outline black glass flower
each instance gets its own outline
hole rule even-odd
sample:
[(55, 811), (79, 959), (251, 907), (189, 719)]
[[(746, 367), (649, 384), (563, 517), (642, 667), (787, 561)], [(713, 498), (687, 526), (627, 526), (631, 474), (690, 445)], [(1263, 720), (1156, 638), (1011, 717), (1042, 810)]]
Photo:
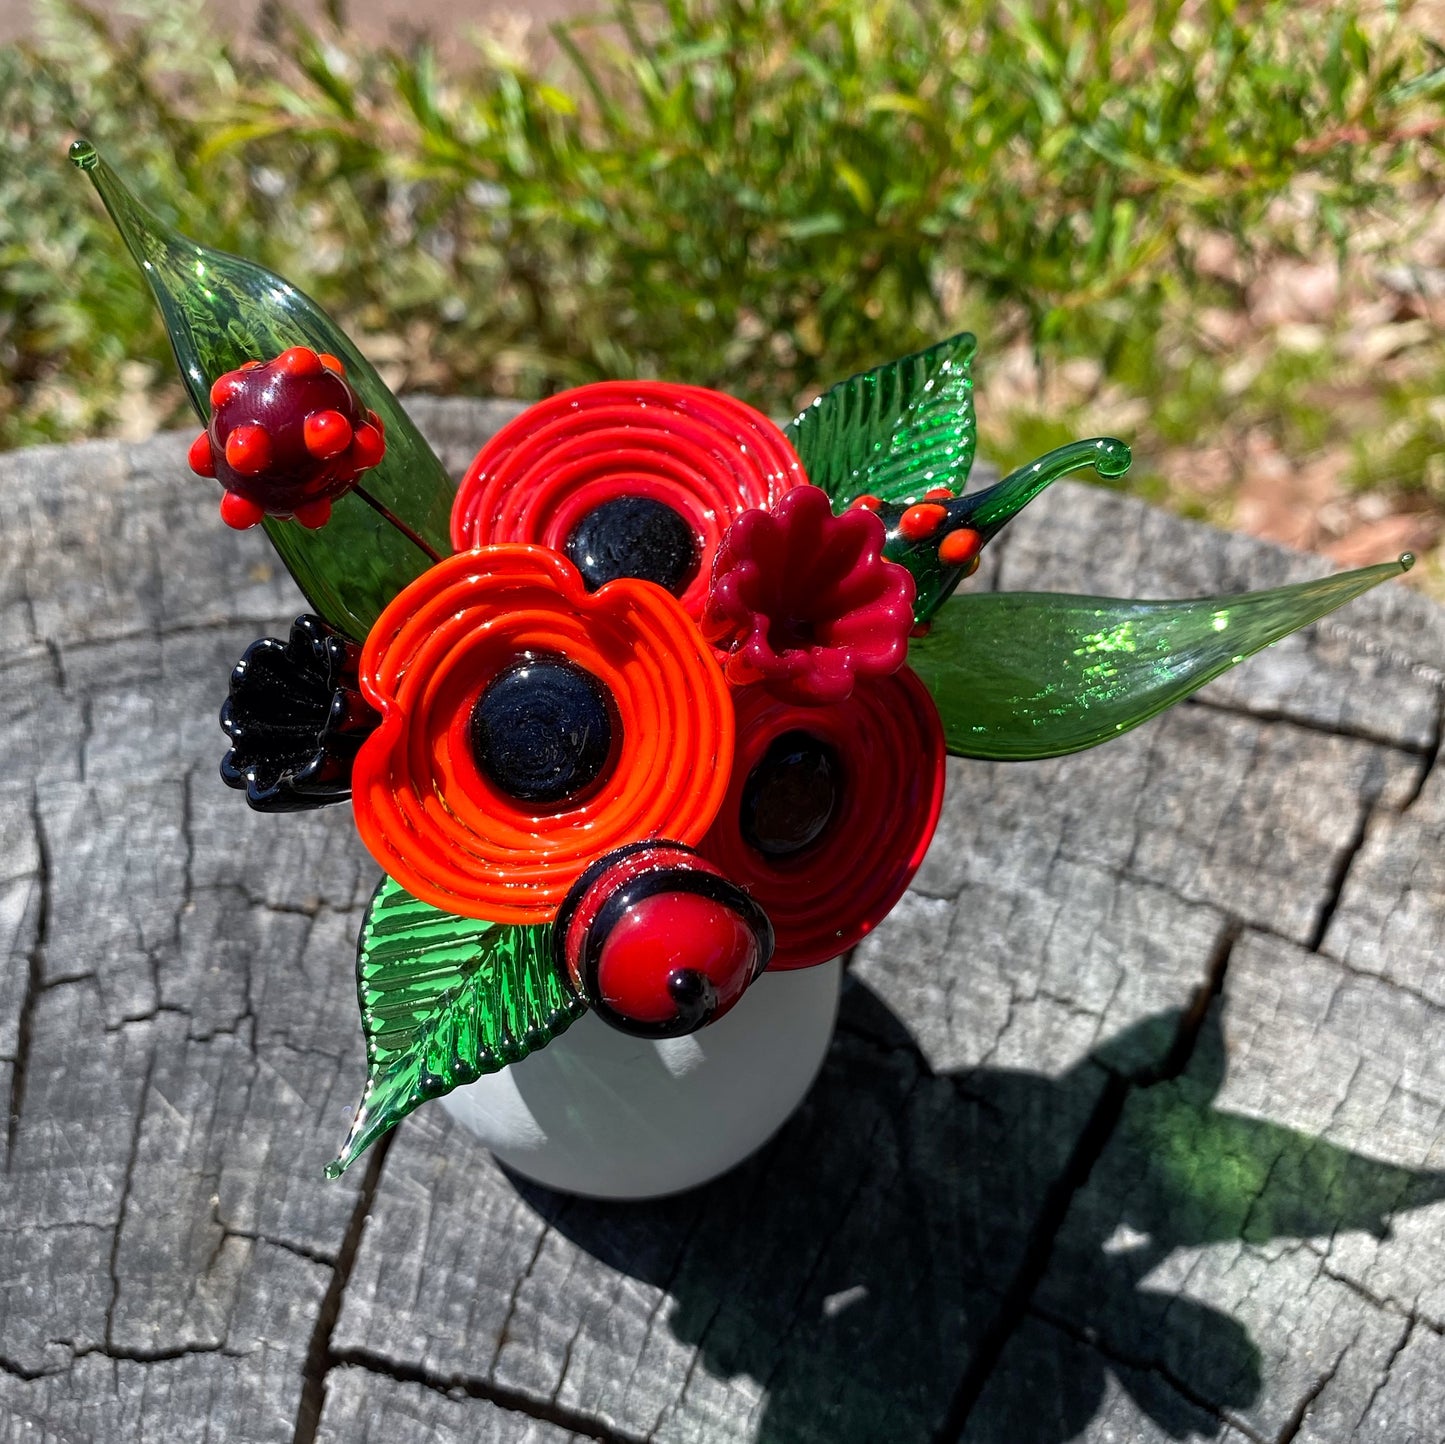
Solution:
[(221, 709), (220, 723), (232, 743), (221, 763), (221, 777), (228, 786), (245, 790), (248, 804), (258, 812), (297, 812), (350, 798), (352, 765), (359, 746), (375, 728), (380, 718), (357, 690), (357, 668), (361, 648), (315, 615), (303, 615), (295, 620), (288, 641), (263, 637), (250, 646), (233, 670), (228, 697)]

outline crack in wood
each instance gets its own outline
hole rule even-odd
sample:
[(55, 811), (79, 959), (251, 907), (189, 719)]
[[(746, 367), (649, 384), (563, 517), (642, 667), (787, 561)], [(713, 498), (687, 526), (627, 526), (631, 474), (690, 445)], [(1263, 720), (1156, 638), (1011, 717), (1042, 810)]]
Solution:
[(1241, 718), (1267, 725), (1283, 725), (1331, 737), (1336, 737), (1388, 748), (1404, 755), (1423, 759), (1431, 756), (1436, 745), (1435, 741), (1413, 744), (1373, 729), (1326, 721), (1292, 713), (1280, 708), (1255, 708), (1205, 697), (1196, 693), (1184, 699), (1183, 707)]
[(1093, 1351), (1118, 1368), (1154, 1375), (1192, 1406), (1222, 1424), (1229, 1424), (1256, 1444), (1276, 1444), (1273, 1440), (1261, 1434), (1243, 1420), (1222, 1410), (1182, 1378), (1156, 1360), (1132, 1356), (1102, 1339), (1095, 1329), (1079, 1326), (1066, 1318), (1042, 1306), (1030, 1304), (1027, 1313)]
[(293, 1433), (293, 1444), (315, 1444), (324, 1402), (326, 1375), (336, 1361), (332, 1351), (332, 1342), (344, 1295), (358, 1252), (363, 1228), (375, 1198), (387, 1155), (396, 1135), (392, 1129), (372, 1146), (356, 1202), (332, 1268), (332, 1276), (316, 1317), (302, 1372), (302, 1386)]
[(27, 956), (27, 977), (18, 1017), (16, 1052), (12, 1065), (8, 1111), (5, 1167), (8, 1173), (15, 1157), (20, 1122), (28, 1078), (28, 1069), (34, 1029), (34, 1014), (38, 999), (43, 989), (45, 960), (49, 941), (51, 917), (51, 859), (40, 811), (38, 791), (32, 794), (31, 812), (37, 851), (35, 882), (38, 894), (35, 934)]
[(1341, 1350), (1329, 1368), (1307, 1391), (1276, 1437), (1274, 1444), (1290, 1444), (1299, 1434), (1310, 1409), (1337, 1375), (1346, 1355), (1356, 1342), (1354, 1337)]
[(111, 1294), (106, 1309), (103, 1328), (104, 1350), (109, 1357), (115, 1357), (113, 1326), (121, 1289), (121, 1277), (118, 1266), (120, 1247), (130, 1200), (134, 1172), (140, 1149), (147, 1103), (157, 1063), (157, 1054), (154, 1050), (149, 1054), (138, 1097), (135, 1120), (121, 1185), (121, 1191), (108, 1261)]
[(1389, 1381), (1392, 1370), (1400, 1355), (1405, 1349), (1413, 1336), (1417, 1321), (1412, 1315), (1408, 1320), (1400, 1338), (1386, 1361), (1380, 1377), (1372, 1391), (1361, 1414), (1356, 1427), (1363, 1423), (1370, 1413), (1378, 1397)]
[(354, 1367), (403, 1383), (415, 1384), (447, 1397), (463, 1396), (561, 1428), (598, 1444), (648, 1444), (645, 1437), (618, 1430), (592, 1417), (555, 1404), (545, 1404), (526, 1394), (461, 1374), (444, 1374), (382, 1357), (364, 1348), (352, 1347), (332, 1353), (330, 1362), (333, 1367)]
[(1354, 829), (1331, 870), (1325, 897), (1310, 937), (1305, 945), (1309, 952), (1319, 954), (1328, 931), (1341, 902), (1351, 869), (1365, 844), (1378, 802), (1378, 795), (1367, 795), (1363, 800)]
[(1424, 791), (1445, 747), (1445, 692), (1442, 693), (1440, 704), (1436, 719), (1432, 744), (1426, 755), (1426, 763), (1421, 772), (1414, 788), (1401, 804), (1400, 815), (1407, 813), (1419, 800)]
[(1245, 927), (1241, 919), (1228, 918), (1207, 963), (1205, 977), (1184, 1011), (1169, 1050), (1158, 1064), (1131, 1074), (1108, 1071), (1101, 1095), (1077, 1138), (1063, 1170), (1046, 1192), (1015, 1276), (1004, 1293), (995, 1316), (981, 1336), (934, 1438), (936, 1444), (960, 1444), (973, 1410), (1009, 1344), (1025, 1320), (1051, 1260), (1054, 1246), (1074, 1199), (1087, 1182), (1117, 1128), (1131, 1093), (1178, 1079), (1188, 1067), (1210, 1008), (1222, 994), (1231, 954)]

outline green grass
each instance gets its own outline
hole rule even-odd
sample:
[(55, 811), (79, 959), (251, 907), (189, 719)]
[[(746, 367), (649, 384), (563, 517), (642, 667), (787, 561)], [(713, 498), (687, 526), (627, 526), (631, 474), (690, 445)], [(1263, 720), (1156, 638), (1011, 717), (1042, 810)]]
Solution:
[[(1445, 57), (1400, 10), (1207, 0), (1078, 4), (975, 0), (625, 0), (614, 13), (558, 31), (546, 65), (484, 37), (444, 62), (425, 42), (397, 51), (363, 43), (332, 24), (314, 32), (276, 10), (263, 41), (223, 42), (195, 0), (137, 0), (130, 26), (48, 0), (41, 39), (0, 51), (0, 447), (121, 429), (181, 414), (163, 334), (115, 236), (63, 154), (69, 137), (88, 133), (149, 203), (197, 237), (266, 262), (317, 295), (404, 386), (534, 397), (601, 376), (659, 375), (725, 388), (784, 415), (828, 382), (967, 326), (981, 333), (985, 398), (990, 356), (1028, 346), (1048, 376), (1079, 356), (1100, 359), (1099, 384), (1042, 408), (1025, 400), (985, 410), (985, 443), (1011, 459), (1063, 434), (1092, 429), (1101, 389), (1143, 401), (1142, 441), (1178, 445), (1246, 416), (1299, 446), (1342, 440), (1325, 383), (1345, 366), (1335, 336), (1317, 358), (1273, 357), (1241, 393), (1225, 386), (1233, 358), (1191, 324), (1200, 308), (1247, 308), (1250, 279), (1281, 255), (1396, 253), (1442, 194)], [(1387, 442), (1358, 462), (1360, 483), (1400, 490), (1437, 486), (1445, 348), (1437, 328), (1394, 379), (1364, 386), (1390, 419)], [(1202, 246), (1230, 237), (1242, 275), (1201, 269)]]

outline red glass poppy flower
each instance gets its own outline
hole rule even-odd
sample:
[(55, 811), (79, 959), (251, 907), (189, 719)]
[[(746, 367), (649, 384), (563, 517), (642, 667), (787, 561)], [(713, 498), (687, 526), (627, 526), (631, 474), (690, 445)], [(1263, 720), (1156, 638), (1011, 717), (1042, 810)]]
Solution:
[(775, 933), (774, 969), (816, 965), (847, 950), (883, 919), (902, 895), (921, 862), (936, 826), (943, 797), (946, 755), (942, 727), (931, 696), (915, 674), (906, 667), (890, 676), (861, 682), (844, 702), (801, 707), (778, 699), (762, 686), (736, 692), (737, 748), (727, 795), (699, 850), (749, 893), (767, 914)]
[(732, 520), (748, 509), (769, 507), (803, 478), (800, 461), (779, 428), (752, 407), (720, 393), (693, 386), (639, 381), (598, 383), (567, 391), (527, 409), (486, 443), (463, 477), (452, 512), (452, 539), (458, 549), (505, 542), (541, 543), (570, 558), (592, 589), (620, 576), (650, 580), (672, 593), (695, 620), (703, 614), (716, 546)]
[(405, 589), (380, 616), (363, 648), (359, 682), (383, 720), (357, 756), (352, 775), (353, 803), (361, 838), (383, 868), (414, 895), (447, 911), (507, 923), (539, 923), (551, 918), (572, 883), (602, 852), (658, 834), (691, 845), (707, 830), (727, 789), (734, 744), (733, 708), (726, 684), (711, 652), (677, 602), (655, 586), (623, 579), (591, 594), (568, 560), (544, 548), (507, 544), (448, 557)]
[(762, 681), (780, 698), (801, 703), (838, 702), (850, 696), (857, 679), (890, 675), (904, 664), (913, 620), (914, 580), (909, 571), (882, 556), (887, 533), (880, 519), (868, 510), (854, 510), (835, 517), (826, 492), (807, 484), (790, 490), (769, 513), (757, 509), (742, 514), (724, 536), (714, 564), (712, 589), (702, 623), (704, 635), (729, 652), (724, 670), (734, 687)]

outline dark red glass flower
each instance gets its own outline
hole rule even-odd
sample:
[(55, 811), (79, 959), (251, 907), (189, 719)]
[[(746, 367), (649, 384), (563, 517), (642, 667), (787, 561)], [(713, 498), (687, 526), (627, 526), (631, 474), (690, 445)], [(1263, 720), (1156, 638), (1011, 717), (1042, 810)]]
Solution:
[(890, 676), (860, 682), (845, 702), (800, 706), (782, 701), (760, 686), (735, 691), (736, 749), (727, 794), (699, 849), (763, 908), (775, 932), (774, 969), (817, 965), (847, 950), (884, 918), (900, 898), (920, 864), (936, 827), (944, 791), (946, 754), (942, 727), (930, 693), (906, 666)]
[(498, 543), (524, 542), (545, 545), (571, 559), (591, 591), (621, 576), (651, 581), (672, 593), (695, 620), (703, 614), (716, 547), (730, 523), (749, 508), (769, 507), (804, 476), (800, 462), (781, 430), (757, 410), (727, 395), (693, 386), (647, 381), (597, 383), (567, 391), (527, 409), (484, 445), (462, 480), (452, 512), (452, 540), (458, 550)]
[(709, 599), (702, 623), (704, 636), (729, 653), (725, 671), (734, 687), (761, 681), (781, 699), (807, 704), (842, 701), (851, 694), (858, 679), (886, 677), (904, 664), (913, 616), (914, 582), (910, 572), (881, 555), (887, 533), (878, 517), (864, 508), (834, 516), (827, 494), (807, 484), (790, 490), (770, 511), (750, 510), (733, 523), (718, 549)]

